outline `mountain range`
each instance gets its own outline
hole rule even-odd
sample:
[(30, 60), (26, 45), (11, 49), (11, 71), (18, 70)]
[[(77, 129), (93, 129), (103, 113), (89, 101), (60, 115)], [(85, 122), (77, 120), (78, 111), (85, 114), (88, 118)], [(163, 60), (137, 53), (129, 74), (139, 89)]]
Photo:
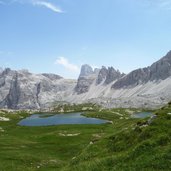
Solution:
[(11, 70), (10, 68), (0, 69), (0, 108), (19, 109), (46, 109), (58, 102), (79, 103), (88, 103), (86, 102), (96, 103), (108, 108), (117, 107), (154, 108), (161, 106), (171, 101), (171, 50), (162, 58), (148, 67), (137, 69), (127, 74), (122, 73), (112, 67), (105, 67), (92, 69), (92, 67), (86, 64), (81, 67), (81, 71), (78, 80), (70, 79), (66, 79), (58, 75), (45, 73), (43, 74), (33, 74), (26, 70)]

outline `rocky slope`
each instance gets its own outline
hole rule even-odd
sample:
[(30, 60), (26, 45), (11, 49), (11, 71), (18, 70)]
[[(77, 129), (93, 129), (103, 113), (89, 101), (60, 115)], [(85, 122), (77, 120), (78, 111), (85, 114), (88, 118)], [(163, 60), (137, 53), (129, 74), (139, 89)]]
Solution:
[(91, 85), (92, 87), (94, 82), (96, 82), (96, 85), (98, 85), (102, 84), (106, 86), (107, 85), (114, 81), (119, 79), (120, 78), (124, 76), (124, 74), (121, 74), (120, 71), (117, 70), (117, 71), (112, 67), (105, 68), (103, 65), (101, 69), (97, 69), (97, 68), (93, 70), (92, 67), (86, 64), (81, 67), (81, 72), (76, 86), (75, 91), (77, 94), (87, 93), (90, 89)]
[(105, 68), (104, 66), (100, 69), (93, 69), (88, 65), (83, 65), (78, 80), (71, 80), (65, 79), (60, 76), (53, 74), (36, 74), (30, 73), (26, 70), (16, 71), (9, 69), (0, 69), (0, 108), (25, 109), (31, 109), (48, 108), (58, 101), (64, 101), (72, 103), (78, 103), (91, 102), (100, 104), (106, 107), (139, 107), (154, 108), (165, 104), (171, 100), (171, 51), (168, 54), (150, 66), (145, 68), (135, 70), (126, 75), (117, 70), (112, 67)]
[(75, 102), (87, 102), (87, 101), (100, 104), (106, 107), (140, 107), (153, 108), (161, 106), (171, 100), (171, 50), (161, 59), (150, 66), (145, 68), (135, 70), (126, 75), (122, 74), (118, 71), (117, 71), (112, 68), (107, 69), (104, 67), (100, 70), (98, 76), (93, 80), (89, 86), (88, 91), (73, 96), (69, 98), (70, 101)]
[(171, 76), (171, 51), (169, 52), (168, 52), (166, 56), (161, 59), (150, 66), (145, 68), (135, 70), (128, 74), (123, 78), (116, 82), (111, 88), (118, 89), (131, 86), (136, 86), (140, 84), (144, 84), (150, 81), (155, 81), (164, 80)]
[(75, 92), (78, 94), (80, 94), (88, 92), (90, 87), (95, 79), (96, 79), (97, 75), (97, 73), (93, 71), (92, 67), (86, 64), (81, 67), (81, 72), (78, 79), (77, 84), (75, 88)]
[(46, 108), (50, 106), (54, 101), (61, 101), (63, 97), (68, 95), (74, 88), (76, 84), (76, 80), (67, 80), (57, 75), (53, 74), (32, 74), (25, 70), (17, 71), (12, 70), (8, 68), (7, 68), (0, 73), (0, 106), (1, 108), (22, 109), (33, 109)]

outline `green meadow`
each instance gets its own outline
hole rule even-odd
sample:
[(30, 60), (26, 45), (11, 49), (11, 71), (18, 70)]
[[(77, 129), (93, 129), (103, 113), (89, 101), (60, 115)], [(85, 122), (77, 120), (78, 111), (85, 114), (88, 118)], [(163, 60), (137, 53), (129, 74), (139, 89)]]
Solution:
[(0, 121), (0, 171), (59, 171), (104, 171), (121, 170), (126, 171), (143, 170), (147, 171), (158, 170), (171, 170), (171, 108), (171, 104), (153, 112), (158, 116), (149, 122), (149, 118), (141, 119), (137, 119), (130, 117), (131, 114), (142, 111), (138, 109), (122, 109), (100, 110), (89, 111), (84, 113), (87, 117), (92, 117), (106, 119), (112, 121), (109, 123), (98, 125), (61, 125), (55, 126), (33, 127), (20, 126), (16, 124), (23, 118), (29, 116), (29, 114), (22, 112), (18, 112), (15, 114), (6, 113), (1, 111), (0, 117), (10, 118), (10, 121)]

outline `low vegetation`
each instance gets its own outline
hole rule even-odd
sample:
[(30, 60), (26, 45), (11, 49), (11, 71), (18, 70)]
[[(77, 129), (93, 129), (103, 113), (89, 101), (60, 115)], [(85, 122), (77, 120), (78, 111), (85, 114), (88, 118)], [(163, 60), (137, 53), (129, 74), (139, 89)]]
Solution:
[(171, 139), (171, 104), (168, 105), (159, 110), (155, 111), (156, 116), (152, 121), (148, 118), (144, 119), (137, 119), (130, 117), (130, 115), (141, 110), (133, 109), (116, 109), (106, 110), (99, 108), (96, 110), (86, 112), (86, 116), (106, 119), (112, 121), (109, 123), (98, 125), (67, 125), (38, 127), (27, 127), (16, 125), (23, 118), (27, 117), (29, 114), (22, 112), (15, 114), (0, 112), (0, 117), (10, 118), (8, 121), (0, 121), (0, 170), (5, 171), (13, 170), (18, 171), (49, 171), (54, 171), (58, 170), (63, 171), (102, 171), (123, 170), (127, 171), (140, 170), (171, 170), (171, 147), (170, 143)]
[(79, 104), (71, 104), (63, 102), (61, 103), (55, 103), (53, 108), (52, 111), (53, 112), (70, 112), (68, 113), (73, 112), (79, 112), (92, 111), (96, 111), (100, 110), (101, 107), (96, 104), (89, 103)]

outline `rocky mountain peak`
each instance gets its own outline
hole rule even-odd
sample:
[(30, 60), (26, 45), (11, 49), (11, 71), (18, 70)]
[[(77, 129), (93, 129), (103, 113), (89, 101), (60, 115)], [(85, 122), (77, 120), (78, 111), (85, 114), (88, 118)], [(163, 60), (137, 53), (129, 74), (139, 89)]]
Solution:
[(92, 66), (91, 68), (88, 64), (82, 66), (80, 76), (79, 76), (77, 84), (75, 88), (75, 92), (78, 94), (82, 94), (88, 92), (92, 84), (95, 83), (97, 85), (101, 84), (103, 82), (104, 85), (109, 84), (114, 81), (122, 77), (124, 75), (122, 74), (121, 74), (119, 70), (115, 70), (113, 67), (109, 67), (107, 68), (104, 66), (103, 65), (101, 69), (96, 68), (93, 72)]
[(0, 71), (0, 108), (27, 109), (32, 109), (47, 108), (54, 104), (55, 101), (65, 101), (73, 103), (91, 102), (100, 104), (107, 107), (148, 107), (160, 105), (171, 100), (171, 50), (162, 58), (148, 67), (137, 69), (126, 75), (122, 74), (119, 70), (117, 70), (112, 67), (106, 67), (104, 66), (100, 69), (92, 69), (92, 67), (86, 64), (82, 66), (80, 75), (77, 81), (76, 80), (60, 79), (60, 75), (50, 74), (34, 74), (24, 70), (20, 70), (18, 71), (7, 68)]
[(82, 64), (80, 75), (79, 77), (89, 76), (90, 75), (94, 73), (94, 72), (91, 66), (87, 64), (83, 65)]
[(94, 70), (94, 74), (98, 75), (100, 71), (100, 69), (99, 68), (95, 68)]
[(5, 68), (2, 73), (3, 75), (7, 75), (8, 73), (12, 71), (10, 68)]
[(90, 87), (95, 79), (96, 79), (96, 71), (98, 74), (98, 72), (97, 68), (94, 72), (92, 68), (92, 67), (86, 64), (84, 65), (82, 65), (80, 74), (78, 79), (77, 84), (75, 88), (75, 92), (78, 94), (80, 94), (88, 92)]
[(99, 84), (104, 81), (105, 84), (108, 84), (122, 77), (124, 74), (121, 74), (119, 70), (115, 70), (113, 67), (109, 67), (107, 68), (103, 66), (102, 66), (101, 70), (99, 72), (97, 80), (97, 84)]
[(105, 83), (108, 84), (122, 77), (124, 74), (121, 74), (119, 70), (116, 70), (112, 67), (108, 67), (108, 73), (106, 78)]
[(104, 80), (105, 80), (108, 74), (108, 69), (104, 66), (103, 65), (101, 69), (100, 69), (96, 83), (99, 84)]
[(146, 83), (150, 81), (155, 81), (164, 80), (171, 76), (171, 51), (170, 51), (162, 58), (158, 61), (152, 64), (151, 66), (144, 68), (137, 69), (131, 72), (124, 77), (117, 81), (112, 87), (113, 88), (117, 89), (130, 87), (134, 87), (138, 85)]

